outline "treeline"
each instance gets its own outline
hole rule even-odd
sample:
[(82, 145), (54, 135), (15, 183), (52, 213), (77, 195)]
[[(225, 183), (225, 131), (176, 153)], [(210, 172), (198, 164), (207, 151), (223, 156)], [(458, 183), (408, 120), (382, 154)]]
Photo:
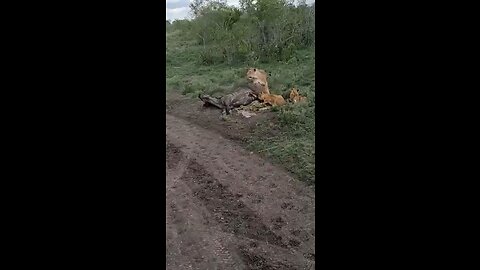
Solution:
[(196, 0), (191, 2), (190, 6), (193, 16), (193, 20), (177, 20), (172, 23), (166, 22), (167, 33), (178, 30), (185, 38), (194, 39), (201, 48), (199, 58), (205, 64), (224, 62), (230, 63), (238, 61), (243, 62), (248, 61), (259, 62), (266, 62), (274, 60), (287, 61), (294, 57), (296, 50), (314, 47), (315, 43), (315, 4), (309, 6), (303, 1), (297, 1), (279, 0), (240, 0), (240, 8), (228, 6), (225, 1), (213, 0)]

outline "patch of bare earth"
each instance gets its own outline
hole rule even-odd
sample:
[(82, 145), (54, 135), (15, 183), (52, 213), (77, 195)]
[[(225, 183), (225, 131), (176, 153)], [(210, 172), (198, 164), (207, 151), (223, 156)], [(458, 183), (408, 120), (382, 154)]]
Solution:
[(228, 116), (228, 119), (225, 121), (221, 119), (221, 110), (212, 106), (203, 106), (204, 103), (198, 99), (192, 99), (178, 94), (172, 93), (167, 96), (166, 109), (167, 113), (186, 120), (209, 130), (212, 130), (223, 135), (226, 138), (237, 141), (243, 141), (251, 135), (252, 130), (256, 128), (258, 124), (267, 123), (271, 123), (271, 128), (270, 133), (274, 134), (276, 131), (275, 126), (272, 122), (274, 119), (274, 115), (271, 111), (255, 112), (254, 116), (247, 118), (235, 112)]
[[(211, 110), (200, 113), (203, 109), (180, 99), (169, 104), (175, 106), (167, 111), (166, 119), (167, 151), (166, 203), (167, 223), (167, 269), (315, 269), (315, 199), (313, 190), (301, 182), (294, 179), (284, 170), (245, 150), (236, 142), (228, 139), (231, 135), (225, 136), (225, 131), (217, 132), (221, 128), (219, 123), (230, 124), (219, 119), (220, 110)], [(243, 127), (247, 129), (252, 119), (241, 118)], [(177, 108), (185, 108), (180, 113)]]

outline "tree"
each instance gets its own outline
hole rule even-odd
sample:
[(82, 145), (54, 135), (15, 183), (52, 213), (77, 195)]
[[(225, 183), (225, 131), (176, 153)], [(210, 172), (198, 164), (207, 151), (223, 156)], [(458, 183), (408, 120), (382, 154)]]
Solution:
[(202, 6), (205, 2), (205, 0), (193, 0), (189, 5), (189, 7), (191, 11), (194, 18), (195, 18), (199, 15), (200, 11), (200, 10)]

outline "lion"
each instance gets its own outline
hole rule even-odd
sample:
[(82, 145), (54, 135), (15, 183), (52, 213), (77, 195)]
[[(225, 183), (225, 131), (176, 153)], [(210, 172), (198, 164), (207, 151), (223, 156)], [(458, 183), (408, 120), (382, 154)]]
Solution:
[(255, 80), (249, 83), (249, 87), (253, 92), (256, 97), (265, 104), (268, 104), (272, 106), (280, 106), (286, 104), (286, 102), (284, 98), (280, 95), (270, 94), (269, 92), (265, 91), (266, 85), (262, 80), (258, 79), (253, 79)]
[(268, 75), (266, 71), (264, 70), (259, 69), (255, 68), (249, 68), (247, 71), (247, 78), (251, 83), (258, 82), (262, 83), (264, 87), (263, 88), (262, 92), (269, 94), (270, 94), (268, 83), (267, 78), (268, 80)]
[(258, 79), (253, 79), (253, 81), (251, 81), (247, 84), (248, 88), (252, 90), (253, 91), (255, 95), (259, 96), (263, 93), (265, 93), (269, 94), (270, 92), (268, 88), (267, 87), (267, 83), (262, 80)]
[(281, 106), (286, 104), (286, 102), (284, 98), (280, 95), (279, 95), (263, 93), (257, 98), (261, 101), (266, 104), (268, 104), (272, 106)]
[(262, 81), (266, 81), (268, 77), (268, 75), (266, 71), (261, 69), (253, 68), (248, 68), (247, 71), (247, 78), (252, 81), (256, 79), (258, 79)]
[(306, 101), (306, 97), (302, 96), (298, 93), (298, 89), (295, 87), (293, 87), (290, 92), (289, 96), (289, 100), (294, 103), (300, 102), (302, 101)]

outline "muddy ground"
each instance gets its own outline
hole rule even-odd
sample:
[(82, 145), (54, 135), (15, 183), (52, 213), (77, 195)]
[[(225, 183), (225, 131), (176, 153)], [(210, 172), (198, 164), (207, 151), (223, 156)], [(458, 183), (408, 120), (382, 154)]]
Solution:
[(178, 96), (170, 96), (167, 100), (166, 131), (167, 165), (166, 202), (167, 238), (166, 251), (167, 269), (315, 269), (315, 197), (313, 189), (298, 181), (280, 167), (273, 165), (259, 156), (244, 149), (240, 142), (249, 135), (259, 119), (271, 117), (271, 113), (262, 113), (252, 118), (244, 118), (239, 115), (232, 115), (228, 121), (220, 120), (220, 110), (203, 107), (201, 101), (194, 101)]

